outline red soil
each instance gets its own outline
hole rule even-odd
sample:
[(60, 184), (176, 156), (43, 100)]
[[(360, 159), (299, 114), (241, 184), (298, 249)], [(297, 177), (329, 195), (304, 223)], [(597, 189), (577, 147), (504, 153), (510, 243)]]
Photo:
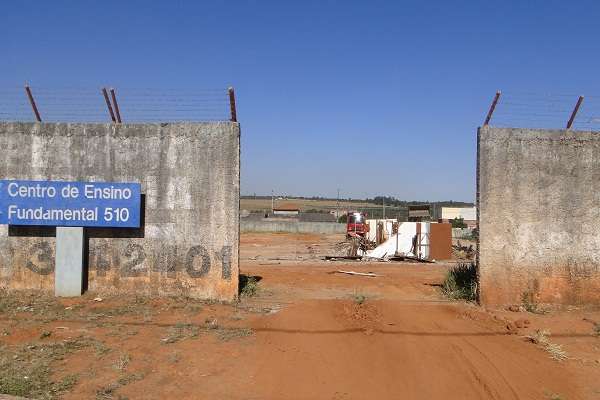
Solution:
[[(0, 339), (6, 345), (59, 340), (84, 335), (102, 342), (111, 350), (99, 357), (97, 349), (89, 348), (74, 352), (54, 365), (55, 377), (78, 372), (80, 381), (63, 397), (67, 399), (94, 398), (99, 390), (127, 375), (138, 374), (138, 378), (117, 387), (112, 395), (138, 399), (551, 399), (591, 399), (600, 398), (600, 338), (594, 336), (591, 321), (600, 321), (600, 312), (587, 310), (555, 311), (545, 315), (484, 309), (472, 304), (448, 301), (439, 294), (439, 286), (449, 265), (427, 264), (289, 261), (265, 265), (265, 260), (249, 261), (242, 256), (241, 273), (260, 277), (258, 296), (246, 298), (234, 305), (184, 303), (175, 299), (151, 299), (137, 310), (132, 299), (112, 298), (96, 303), (91, 295), (74, 300), (62, 301), (62, 306), (75, 306), (72, 318), (62, 317), (46, 322), (22, 312), (17, 319), (0, 313), (0, 323), (12, 333)], [(570, 358), (561, 362), (551, 359), (550, 354), (524, 337), (538, 329), (549, 329), (551, 341), (562, 345)], [(284, 237), (264, 234), (242, 239), (242, 252), (249, 258), (254, 257), (247, 245), (260, 250), (264, 246), (276, 255), (278, 242), (290, 244)], [(177, 325), (194, 324), (202, 328), (197, 336), (189, 335), (173, 343), (163, 342)], [(380, 277), (373, 278), (329, 273), (339, 269), (378, 273)], [(294, 247), (311, 246), (315, 238), (303, 239), (301, 235), (293, 238)], [(99, 317), (95, 316), (128, 305), (133, 312)], [(115, 367), (125, 353), (130, 360), (122, 370)], [(251, 328), (252, 334), (235, 336), (238, 328)], [(38, 339), (43, 330), (53, 332), (49, 338)]]

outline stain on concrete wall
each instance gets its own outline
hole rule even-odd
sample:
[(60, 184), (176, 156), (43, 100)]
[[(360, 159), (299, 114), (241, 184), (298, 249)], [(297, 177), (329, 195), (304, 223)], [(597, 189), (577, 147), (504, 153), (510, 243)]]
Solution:
[[(0, 145), (4, 156), (0, 162), (0, 178), (9, 179), (138, 182), (142, 185), (142, 227), (138, 229), (86, 229), (88, 248), (88, 289), (101, 293), (143, 293), (153, 295), (186, 295), (192, 297), (231, 300), (237, 296), (238, 283), (239, 223), (239, 176), (240, 132), (238, 123), (218, 122), (212, 123), (152, 124), (74, 124), (0, 123)], [(1, 226), (0, 231), (0, 287), (54, 290), (54, 228)]]
[(478, 153), (479, 253), (480, 298), (483, 304), (503, 304), (529, 302), (536, 303), (581, 304), (587, 303), (600, 304), (600, 132), (587, 132), (483, 127), (478, 130)]

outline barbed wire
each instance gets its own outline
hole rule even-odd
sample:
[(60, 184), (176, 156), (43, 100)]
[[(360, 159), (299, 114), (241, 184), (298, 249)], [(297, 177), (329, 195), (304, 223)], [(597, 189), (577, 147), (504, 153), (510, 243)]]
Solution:
[[(230, 119), (230, 100), (227, 89), (218, 89), (125, 87), (116, 89), (116, 97), (120, 114), (123, 122), (217, 121)], [(501, 94), (490, 124), (501, 127), (514, 127), (564, 129), (573, 111), (579, 95), (572, 93), (546, 93), (522, 91), (508, 91)], [(100, 88), (80, 87), (30, 87), (43, 122), (110, 122), (111, 118), (106, 102)], [(0, 86), (0, 120), (19, 121), (36, 121), (35, 115), (24, 88), (17, 86)], [(572, 130), (600, 130), (600, 95), (586, 95), (573, 123)]]
[[(503, 127), (543, 128), (550, 129), (565, 129), (579, 98), (579, 94), (557, 93), (544, 93), (509, 91), (501, 94), (489, 125)], [(571, 130), (600, 130), (600, 95), (585, 95), (580, 107), (576, 115)]]
[[(203, 89), (115, 88), (115, 94), (119, 111), (123, 122), (140, 122), (217, 121), (230, 120), (230, 101), (228, 89)], [(31, 86), (31, 92), (43, 122), (110, 122), (111, 118), (106, 101), (100, 88), (63, 87), (57, 88)], [(0, 87), (0, 120), (13, 121), (35, 121), (36, 117), (23, 86)]]

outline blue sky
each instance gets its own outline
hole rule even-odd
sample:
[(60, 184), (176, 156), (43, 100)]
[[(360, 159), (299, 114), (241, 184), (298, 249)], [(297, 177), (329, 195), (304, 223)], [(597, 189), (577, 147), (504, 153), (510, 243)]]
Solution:
[(501, 2), (421, 1), (224, 1), (214, 2), (56, 1), (5, 1), (0, 26), (0, 87), (31, 83), (32, 87), (99, 87), (103, 85), (165, 89), (235, 87), (238, 100), (238, 116), (242, 126), (242, 193), (316, 195), (335, 197), (338, 187), (343, 197), (361, 197), (385, 194), (412, 200), (474, 200), (475, 186), (476, 132), (497, 89), (542, 93), (600, 93), (600, 2), (588, 1), (505, 1)]

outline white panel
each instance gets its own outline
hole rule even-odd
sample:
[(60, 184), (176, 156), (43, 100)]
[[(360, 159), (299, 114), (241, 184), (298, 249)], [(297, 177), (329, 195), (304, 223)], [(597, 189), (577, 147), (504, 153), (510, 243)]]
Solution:
[(386, 241), (374, 249), (366, 252), (366, 256), (376, 258), (383, 258), (393, 256), (397, 249), (398, 254), (413, 256), (415, 255), (411, 251), (413, 239), (416, 234), (416, 222), (400, 222), (398, 230), (398, 235), (393, 235)]

